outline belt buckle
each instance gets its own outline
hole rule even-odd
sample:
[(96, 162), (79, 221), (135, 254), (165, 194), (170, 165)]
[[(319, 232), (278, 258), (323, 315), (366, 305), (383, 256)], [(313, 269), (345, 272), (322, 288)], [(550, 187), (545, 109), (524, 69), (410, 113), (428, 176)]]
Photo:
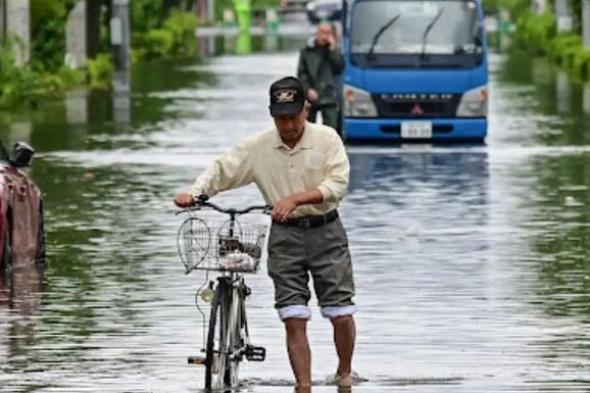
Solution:
[(301, 221), (301, 225), (300, 223), (301, 228), (306, 229), (310, 229), (311, 227), (311, 220), (308, 218), (303, 218)]

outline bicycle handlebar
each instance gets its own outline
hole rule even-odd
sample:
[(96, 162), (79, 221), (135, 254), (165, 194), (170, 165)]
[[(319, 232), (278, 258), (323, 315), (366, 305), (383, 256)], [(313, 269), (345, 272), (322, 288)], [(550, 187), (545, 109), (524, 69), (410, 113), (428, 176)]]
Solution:
[(253, 211), (258, 210), (265, 212), (269, 212), (272, 208), (267, 205), (254, 205), (240, 210), (233, 208), (225, 209), (215, 204), (208, 202), (201, 202), (196, 205), (198, 207), (208, 207), (221, 213), (232, 215), (241, 215), (249, 213)]
[(253, 211), (259, 210), (266, 214), (270, 214), (272, 210), (272, 206), (264, 205), (254, 205), (240, 210), (233, 208), (225, 209), (217, 205), (207, 201), (208, 198), (205, 196), (200, 196), (194, 200), (193, 206), (181, 210), (175, 214), (178, 214), (189, 211), (199, 210), (203, 207), (207, 207), (224, 214), (227, 214), (233, 217), (234, 216), (247, 214)]

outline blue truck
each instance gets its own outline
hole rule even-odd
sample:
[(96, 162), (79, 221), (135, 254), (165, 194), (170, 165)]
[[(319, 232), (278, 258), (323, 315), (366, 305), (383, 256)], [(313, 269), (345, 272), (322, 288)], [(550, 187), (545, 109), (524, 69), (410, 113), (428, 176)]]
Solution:
[(482, 7), (479, 0), (345, 0), (344, 7), (342, 48), (346, 64), (343, 80), (342, 123), (346, 142), (380, 142), (484, 140), (487, 132), (488, 86), (488, 56)]

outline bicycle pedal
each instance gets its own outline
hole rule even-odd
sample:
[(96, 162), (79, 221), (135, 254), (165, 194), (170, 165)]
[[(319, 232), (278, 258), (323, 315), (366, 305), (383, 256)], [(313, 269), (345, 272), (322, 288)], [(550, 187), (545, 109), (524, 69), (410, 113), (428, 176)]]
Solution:
[(205, 365), (206, 361), (206, 359), (205, 357), (197, 356), (189, 356), (188, 359), (188, 364), (199, 365)]
[(247, 346), (245, 354), (248, 361), (256, 361), (260, 362), (265, 360), (266, 354), (266, 349), (263, 347), (258, 347), (250, 345), (248, 346)]

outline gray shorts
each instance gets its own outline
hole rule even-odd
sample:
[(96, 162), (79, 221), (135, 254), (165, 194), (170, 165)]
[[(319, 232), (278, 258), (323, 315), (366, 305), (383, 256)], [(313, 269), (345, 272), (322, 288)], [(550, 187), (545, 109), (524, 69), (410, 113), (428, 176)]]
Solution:
[[(272, 224), (268, 243), (268, 272), (274, 283), (275, 291), (275, 306), (281, 314), (281, 310), (292, 310), (302, 306), (306, 308), (311, 296), (308, 284), (311, 275), (316, 295), (323, 314), (327, 317), (350, 314), (354, 313), (354, 304), (352, 300), (355, 292), (351, 259), (348, 247), (348, 238), (340, 220), (337, 219), (329, 223), (315, 228), (303, 228), (287, 226), (275, 223)], [(298, 313), (298, 317), (305, 317)], [(286, 318), (281, 315), (282, 320)]]

